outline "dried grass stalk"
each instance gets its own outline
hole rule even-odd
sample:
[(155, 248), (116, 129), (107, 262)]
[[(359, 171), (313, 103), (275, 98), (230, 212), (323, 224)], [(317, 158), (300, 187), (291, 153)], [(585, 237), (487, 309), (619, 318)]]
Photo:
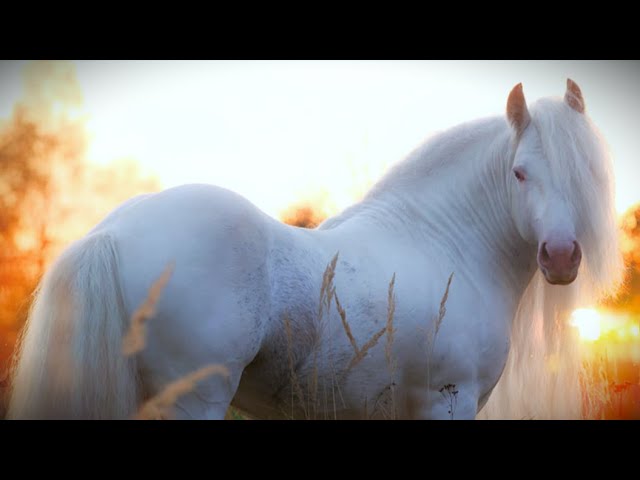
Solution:
[(435, 334), (437, 335), (441, 325), (443, 319), (446, 313), (446, 303), (448, 299), (449, 290), (452, 280), (454, 273), (452, 272), (448, 280), (447, 284), (446, 289), (440, 303), (439, 314), (436, 321), (435, 326)]
[(394, 273), (388, 287), (388, 306), (386, 328), (386, 332), (387, 340), (385, 348), (385, 354), (387, 363), (391, 378), (391, 382), (389, 386), (392, 404), (391, 407), (391, 415), (389, 416), (384, 412), (385, 418), (396, 419), (395, 383), (395, 374), (397, 366), (397, 362), (392, 353), (395, 330), (393, 326), (393, 322), (395, 313), (395, 293), (394, 295), (395, 280), (396, 276), (394, 271)]
[(379, 339), (384, 335), (386, 331), (386, 327), (384, 327), (371, 338), (357, 353), (351, 361), (347, 369), (349, 371), (358, 364), (361, 360), (365, 358), (369, 350), (376, 345)]
[(427, 334), (427, 353), (428, 359), (426, 376), (427, 374), (427, 384), (431, 386), (431, 374), (430, 376), (431, 359), (436, 338), (446, 313), (446, 305), (448, 298), (449, 291), (453, 276), (454, 276), (454, 272), (452, 272), (448, 280), (446, 288), (440, 303), (438, 315), (435, 320), (433, 329), (430, 329)]
[(313, 366), (311, 380), (309, 383), (309, 394), (308, 398), (310, 404), (307, 411), (311, 412), (313, 407), (313, 417), (311, 418), (317, 419), (317, 413), (319, 400), (318, 399), (318, 351), (315, 347), (313, 355)]
[[(306, 417), (307, 416), (307, 412), (304, 394), (296, 373), (292, 350), (293, 338), (290, 319), (287, 313), (283, 318), (284, 325), (287, 338), (287, 349), (289, 366), (292, 389), (292, 397), (294, 392), (298, 398), (298, 402), (303, 409)], [(293, 400), (292, 402), (292, 409), (293, 407)]]
[(355, 339), (346, 318), (346, 311), (342, 307), (336, 292), (334, 290), (334, 296), (336, 303), (336, 307), (340, 316), (344, 330), (354, 350), (355, 355), (359, 355), (359, 350)]
[(165, 269), (159, 278), (153, 283), (145, 300), (133, 314), (130, 321), (130, 326), (123, 340), (122, 347), (123, 356), (129, 356), (139, 352), (145, 348), (146, 340), (146, 328), (145, 321), (155, 316), (157, 303), (162, 292), (169, 280), (174, 270), (174, 264), (172, 261)]
[(393, 326), (393, 322), (395, 311), (395, 299), (394, 288), (396, 275), (394, 273), (389, 284), (388, 295), (388, 307), (386, 327), (387, 342), (385, 348), (385, 356), (391, 373), (393, 374), (395, 370), (395, 362), (392, 356), (392, 349), (395, 330)]
[[(354, 351), (354, 356), (350, 362), (345, 373), (347, 373), (363, 359), (371, 348), (376, 345), (381, 336), (387, 332), (387, 325), (375, 334), (372, 338), (367, 341), (361, 349), (358, 346), (350, 327), (346, 317), (346, 312), (341, 305), (334, 287), (333, 292), (333, 296), (336, 302), (336, 307), (339, 313), (342, 322), (343, 328), (351, 344)], [(394, 284), (395, 278), (395, 273), (392, 281)], [(396, 309), (394, 305), (392, 309)], [(336, 260), (337, 256), (333, 258)], [(393, 289), (392, 285), (390, 288)]]
[(335, 288), (333, 288), (333, 281), (335, 274), (335, 269), (339, 255), (338, 251), (328, 265), (323, 275), (323, 280), (320, 293), (319, 309), (318, 314), (318, 320), (322, 319), (324, 306), (326, 302), (327, 312), (330, 308), (331, 300), (335, 292)]
[(179, 397), (194, 390), (196, 383), (214, 374), (222, 375), (228, 378), (229, 372), (225, 366), (221, 365), (210, 365), (199, 369), (167, 385), (160, 393), (149, 400), (142, 406), (134, 417), (134, 419), (141, 420), (152, 420), (167, 419), (171, 418), (171, 414), (172, 408), (176, 401)]

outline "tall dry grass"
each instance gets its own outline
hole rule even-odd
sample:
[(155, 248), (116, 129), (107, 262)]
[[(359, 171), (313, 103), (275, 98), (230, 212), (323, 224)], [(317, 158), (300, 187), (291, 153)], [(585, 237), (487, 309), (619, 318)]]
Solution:
[[(320, 291), (317, 322), (319, 326), (318, 331), (325, 331), (333, 303), (352, 351), (350, 359), (337, 371), (333, 369), (335, 363), (330, 359), (326, 359), (331, 366), (330, 379), (332, 402), (332, 418), (338, 419), (338, 397), (342, 397), (341, 389), (350, 372), (357, 367), (380, 342), (381, 337), (386, 337), (384, 353), (389, 375), (389, 383), (369, 405), (369, 399), (365, 399), (363, 418), (398, 419), (398, 408), (395, 389), (396, 383), (397, 360), (392, 352), (396, 330), (394, 324), (396, 305), (395, 287), (396, 277), (394, 272), (388, 286), (387, 305), (387, 314), (384, 327), (376, 331), (367, 339), (360, 341), (356, 338), (350, 325), (346, 309), (342, 304), (334, 283), (339, 253), (336, 253), (325, 269)], [(294, 362), (293, 356), (294, 344), (290, 316), (284, 315), (284, 326), (287, 344), (291, 393), (291, 418), (295, 418), (294, 409), (301, 411), (305, 419), (319, 419), (318, 410), (320, 403), (318, 397), (318, 354), (321, 342), (316, 342), (311, 353), (312, 359), (311, 373), (306, 380), (306, 385)], [(429, 324), (433, 326), (426, 341), (429, 361), (435, 339), (446, 314), (446, 306), (453, 274), (449, 278), (442, 298), (437, 316)], [(323, 418), (327, 418), (326, 407), (322, 412)], [(391, 405), (385, 406), (385, 396)], [(346, 407), (346, 402), (342, 401), (342, 407)], [(456, 388), (451, 383), (449, 388)]]
[(297, 396), (298, 405), (303, 410), (305, 418), (309, 418), (308, 407), (296, 370), (294, 363), (293, 352), (292, 346), (294, 341), (292, 331), (290, 317), (285, 313), (284, 320), (285, 333), (287, 340), (287, 349), (291, 387), (291, 396), (292, 394), (291, 402), (292, 410), (291, 415), (293, 419), (293, 408), (295, 403), (294, 399), (294, 395)]
[(629, 374), (632, 370), (609, 356), (609, 352), (605, 348), (603, 351), (583, 359), (579, 376), (580, 387), (582, 392), (582, 419), (598, 420), (611, 419), (640, 419), (639, 411), (640, 403), (639, 397), (640, 385)]
[(611, 407), (613, 400), (611, 388), (612, 383), (606, 367), (609, 362), (606, 357), (596, 357), (598, 358), (582, 361), (579, 379), (581, 389), (583, 393), (582, 410), (582, 419), (605, 419), (606, 410)]
[[(311, 363), (310, 374), (302, 375), (295, 364), (293, 354), (295, 342), (291, 318), (286, 313), (283, 319), (287, 348), (291, 397), (291, 409), (289, 418), (296, 418), (295, 411), (300, 411), (304, 419), (312, 420), (338, 418), (338, 410), (347, 405), (342, 396), (341, 387), (350, 371), (358, 365), (379, 342), (380, 338), (387, 333), (389, 338), (387, 345), (389, 359), (391, 359), (391, 349), (393, 341), (393, 316), (395, 309), (395, 300), (393, 294), (394, 276), (390, 284), (390, 297), (391, 301), (388, 318), (385, 326), (363, 342), (360, 346), (351, 329), (347, 318), (347, 314), (340, 301), (334, 282), (339, 253), (336, 253), (325, 269), (320, 289), (314, 342), (310, 353)], [(325, 370), (321, 379), (319, 373), (319, 357), (322, 344), (321, 332), (330, 330), (331, 312), (334, 304), (346, 336), (354, 352), (346, 365), (341, 365), (330, 355), (322, 360)], [(329, 353), (333, 350), (328, 348)]]

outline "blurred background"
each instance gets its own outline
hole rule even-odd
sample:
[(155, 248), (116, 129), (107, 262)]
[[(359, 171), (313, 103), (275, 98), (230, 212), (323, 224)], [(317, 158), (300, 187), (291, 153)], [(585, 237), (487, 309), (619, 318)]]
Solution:
[(640, 109), (640, 62), (488, 61), (197, 61), (70, 61), (58, 62), (0, 61), (0, 396), (7, 387), (7, 373), (18, 334), (28, 311), (31, 295), (42, 273), (65, 245), (84, 234), (120, 202), (137, 194), (193, 182), (213, 183), (239, 192), (273, 217), (302, 227), (312, 227), (358, 200), (390, 165), (400, 160), (429, 135), (474, 118), (503, 113), (510, 88), (521, 81), (529, 103), (545, 95), (563, 96), (567, 76), (581, 85), (589, 114), (606, 137), (614, 157), (617, 186), (616, 202), (628, 271), (627, 285), (619, 298), (599, 305), (586, 305), (572, 315), (571, 324), (580, 333), (583, 363), (584, 418), (640, 418), (640, 191), (638, 184), (640, 144), (636, 116)]

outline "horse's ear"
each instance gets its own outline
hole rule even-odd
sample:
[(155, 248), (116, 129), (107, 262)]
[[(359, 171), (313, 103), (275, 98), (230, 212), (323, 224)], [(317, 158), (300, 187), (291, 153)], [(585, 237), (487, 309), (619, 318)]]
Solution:
[(585, 105), (581, 90), (577, 84), (572, 80), (568, 78), (567, 81), (567, 89), (564, 97), (565, 101), (569, 106), (575, 110), (580, 113), (584, 113), (585, 109)]
[(523, 92), (522, 83), (518, 83), (511, 91), (508, 98), (506, 111), (508, 120), (519, 136), (523, 132), (530, 122), (530, 117)]

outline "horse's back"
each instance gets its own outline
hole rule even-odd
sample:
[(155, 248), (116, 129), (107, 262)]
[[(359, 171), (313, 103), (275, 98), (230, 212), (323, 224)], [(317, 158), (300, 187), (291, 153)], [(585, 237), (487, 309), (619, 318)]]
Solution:
[[(198, 288), (192, 283), (196, 278), (213, 277), (217, 279), (231, 279), (235, 276), (240, 276), (264, 262), (269, 246), (270, 219), (243, 197), (228, 190), (213, 186), (196, 184), (173, 188), (126, 203), (120, 207), (95, 228), (94, 233), (106, 229), (115, 237), (118, 246), (125, 293), (132, 293), (127, 299), (128, 307), (135, 308), (140, 297), (169, 264), (175, 263), (175, 279), (179, 278), (182, 272), (192, 277), (190, 288)], [(142, 285), (136, 285), (136, 278)], [(144, 292), (138, 292), (140, 286)]]

